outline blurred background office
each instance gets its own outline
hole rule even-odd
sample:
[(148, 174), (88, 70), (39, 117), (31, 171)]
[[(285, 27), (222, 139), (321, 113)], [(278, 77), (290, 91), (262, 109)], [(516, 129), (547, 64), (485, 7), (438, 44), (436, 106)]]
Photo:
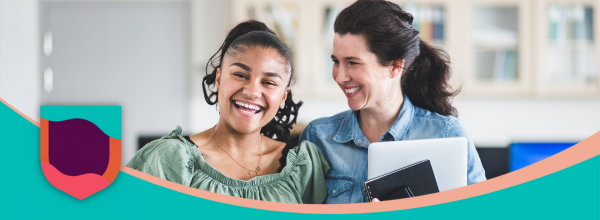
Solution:
[[(353, 1), (337, 0), (29, 0), (0, 0), (0, 97), (33, 119), (39, 121), (39, 105), (123, 105), (123, 163), (127, 162), (144, 143), (168, 133), (180, 124), (186, 134), (192, 134), (212, 127), (219, 120), (216, 108), (205, 103), (201, 88), (207, 60), (220, 46), (228, 30), (237, 23), (251, 18), (265, 22), (292, 48), (296, 66), (295, 97), (304, 101), (298, 120), (299, 124), (347, 110), (346, 99), (331, 76), (332, 62), (329, 57), (332, 51), (333, 23), (337, 14)], [(413, 26), (421, 31), (421, 38), (448, 51), (452, 60), (453, 76), (451, 80), (453, 87), (463, 89), (453, 102), (459, 113), (459, 118), (466, 128), (478, 149), (489, 178), (520, 168), (519, 155), (534, 161), (557, 152), (600, 131), (600, 15), (600, 0), (451, 0), (395, 1), (414, 16)]]

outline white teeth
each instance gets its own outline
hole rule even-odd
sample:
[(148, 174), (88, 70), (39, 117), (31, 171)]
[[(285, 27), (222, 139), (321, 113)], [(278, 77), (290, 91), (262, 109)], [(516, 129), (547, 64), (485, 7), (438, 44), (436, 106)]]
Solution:
[(242, 107), (255, 110), (260, 110), (260, 107), (259, 106), (250, 104), (244, 103), (240, 101), (235, 101), (235, 104)]
[(359, 87), (355, 87), (351, 89), (347, 89), (343, 90), (348, 94), (351, 94), (356, 92), (362, 88), (360, 85)]

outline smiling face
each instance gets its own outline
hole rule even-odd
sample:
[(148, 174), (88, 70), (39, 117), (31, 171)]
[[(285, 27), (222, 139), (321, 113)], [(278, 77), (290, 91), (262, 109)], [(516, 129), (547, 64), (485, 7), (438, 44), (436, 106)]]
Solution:
[(218, 96), (220, 112), (220, 121), (224, 122), (237, 131), (241, 133), (249, 133), (259, 131), (266, 124), (273, 119), (279, 108), (280, 104), (284, 101), (287, 95), (288, 83), (290, 75), (290, 67), (282, 56), (274, 49), (269, 49), (258, 47), (249, 48), (245, 46), (243, 51), (228, 51), (223, 59), (222, 65), (217, 71), (216, 81), (215, 85), (218, 90)]
[(384, 84), (393, 71), (392, 66), (384, 66), (379, 63), (376, 55), (368, 50), (366, 42), (362, 36), (349, 34), (341, 35), (336, 33), (334, 37), (332, 59), (334, 63), (332, 72), (333, 77), (347, 97), (349, 107), (354, 111), (364, 109), (383, 106), (385, 102), (383, 96), (384, 92)]

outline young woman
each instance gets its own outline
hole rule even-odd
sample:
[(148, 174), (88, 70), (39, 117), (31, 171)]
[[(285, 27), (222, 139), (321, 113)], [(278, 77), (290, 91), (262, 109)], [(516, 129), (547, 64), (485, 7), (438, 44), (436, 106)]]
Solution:
[(334, 63), (333, 76), (346, 96), (350, 110), (331, 117), (314, 120), (303, 130), (299, 141), (309, 140), (319, 146), (331, 166), (326, 178), (328, 196), (325, 203), (358, 203), (367, 201), (363, 191), (362, 182), (367, 180), (367, 148), (369, 144), (375, 142), (462, 136), (468, 138), (468, 185), (485, 180), (484, 172), (478, 155), (472, 142), (456, 117), (457, 113), (449, 101), (457, 93), (450, 91), (447, 82), (450, 74), (449, 59), (445, 52), (431, 46), (419, 39), (419, 33), (412, 25), (412, 16), (393, 3), (380, 0), (359, 0), (342, 11), (336, 19), (334, 26), (335, 32), (332, 59)]
[(295, 122), (301, 102), (294, 103), (289, 85), (292, 78), (292, 62), (289, 49), (262, 22), (248, 21), (238, 25), (231, 30), (221, 47), (208, 63), (214, 70), (203, 79), (203, 89), (205, 98), (208, 104), (213, 105), (218, 104), (220, 115), (218, 123), (213, 127), (200, 133), (184, 137), (179, 126), (169, 134), (144, 146), (126, 166), (167, 180), (188, 186), (217, 193), (251, 199), (292, 203), (322, 203), (326, 195), (324, 174), (330, 168), (318, 148), (310, 142), (302, 142), (296, 147), (290, 142), (290, 129)]

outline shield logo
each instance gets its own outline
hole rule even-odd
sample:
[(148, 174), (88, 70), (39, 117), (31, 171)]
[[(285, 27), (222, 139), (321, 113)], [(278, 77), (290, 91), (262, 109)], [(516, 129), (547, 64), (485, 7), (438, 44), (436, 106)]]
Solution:
[(121, 106), (41, 106), (40, 111), (40, 153), (42, 170), (46, 178), (53, 186), (66, 193), (81, 200), (109, 186), (115, 179), (120, 169), (121, 157)]

